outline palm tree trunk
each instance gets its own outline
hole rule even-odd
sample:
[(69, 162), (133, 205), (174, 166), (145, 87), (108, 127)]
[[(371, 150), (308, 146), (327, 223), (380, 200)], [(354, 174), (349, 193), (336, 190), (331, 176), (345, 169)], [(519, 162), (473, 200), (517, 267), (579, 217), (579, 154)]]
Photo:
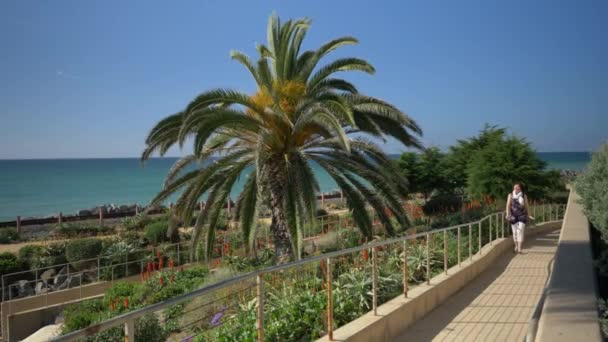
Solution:
[(284, 263), (290, 260), (293, 256), (293, 252), (290, 235), (287, 223), (284, 206), (285, 197), (285, 190), (287, 182), (287, 178), (285, 174), (286, 167), (284, 167), (285, 161), (280, 156), (272, 158), (268, 165), (268, 179), (267, 179), (270, 197), (271, 223), (270, 229), (272, 234), (275, 248), (275, 261), (278, 263)]

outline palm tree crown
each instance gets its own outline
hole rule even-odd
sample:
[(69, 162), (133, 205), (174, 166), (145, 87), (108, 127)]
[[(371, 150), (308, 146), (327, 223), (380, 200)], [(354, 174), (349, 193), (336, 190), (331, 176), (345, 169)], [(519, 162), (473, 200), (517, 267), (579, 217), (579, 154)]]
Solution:
[[(213, 89), (200, 94), (183, 110), (160, 121), (148, 135), (142, 161), (156, 151), (163, 155), (171, 146), (193, 140), (193, 154), (179, 159), (168, 173), (163, 190), (151, 201), (158, 204), (174, 193), (181, 193), (173, 209), (175, 215), (189, 223), (200, 197), (207, 196), (205, 208), (199, 213), (195, 222), (193, 241), (198, 241), (204, 232), (207, 250), (214, 239), (215, 229), (220, 213), (233, 186), (240, 176), (247, 179), (235, 205), (240, 228), (249, 246), (253, 243), (258, 209), (263, 203), (270, 208), (272, 221), (270, 226), (277, 256), (299, 258), (301, 251), (301, 229), (305, 221), (314, 221), (319, 186), (311, 167), (311, 162), (316, 163), (330, 175), (343, 192), (356, 223), (364, 235), (372, 237), (372, 220), (365, 207), (370, 204), (390, 235), (396, 230), (391, 215), (403, 226), (407, 220), (401, 201), (406, 192), (406, 181), (393, 169), (388, 158), (370, 137), (382, 139), (393, 137), (406, 146), (420, 147), (416, 136), (421, 136), (421, 129), (414, 121), (394, 106), (379, 99), (361, 94), (353, 84), (335, 76), (337, 72), (358, 70), (373, 75), (374, 67), (364, 60), (356, 58), (341, 58), (320, 67), (320, 60), (340, 46), (358, 43), (352, 36), (333, 39), (316, 50), (299, 51), (310, 24), (308, 19), (290, 20), (282, 24), (274, 15), (269, 18), (267, 37), (268, 45), (257, 45), (259, 57), (255, 62), (243, 53), (233, 51), (230, 56), (247, 68), (257, 85), (257, 92), (252, 95), (229, 89)], [(186, 167), (196, 161), (206, 161), (212, 158), (212, 162), (188, 171)]]

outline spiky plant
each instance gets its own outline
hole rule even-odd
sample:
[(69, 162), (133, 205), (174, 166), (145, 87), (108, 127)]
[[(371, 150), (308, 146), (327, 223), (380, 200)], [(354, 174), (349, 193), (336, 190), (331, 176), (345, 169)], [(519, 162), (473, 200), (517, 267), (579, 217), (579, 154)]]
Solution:
[[(290, 20), (282, 24), (273, 14), (269, 20), (267, 33), (268, 45), (258, 45), (259, 58), (255, 62), (241, 52), (232, 51), (230, 56), (247, 68), (257, 85), (257, 92), (252, 95), (229, 89), (213, 89), (200, 94), (183, 110), (160, 121), (149, 133), (141, 160), (147, 160), (153, 152), (163, 154), (172, 146), (193, 140), (193, 154), (180, 159), (168, 173), (163, 190), (152, 200), (153, 204), (160, 203), (173, 193), (181, 193), (174, 207), (174, 215), (188, 222), (202, 196), (207, 195), (205, 208), (198, 215), (194, 226), (193, 244), (205, 230), (207, 252), (214, 240), (215, 226), (232, 188), (239, 177), (247, 177), (236, 206), (237, 216), (242, 233), (249, 246), (253, 243), (258, 207), (265, 203), (271, 210), (271, 229), (276, 255), (280, 261), (299, 257), (301, 252), (301, 228), (306, 220), (315, 220), (316, 198), (319, 186), (310, 164), (315, 162), (330, 175), (344, 193), (357, 225), (368, 238), (372, 236), (372, 220), (366, 208), (367, 203), (374, 209), (390, 235), (396, 229), (388, 215), (393, 214), (401, 225), (407, 221), (401, 201), (406, 192), (406, 182), (392, 166), (385, 154), (368, 136), (383, 139), (391, 136), (407, 146), (420, 147), (416, 136), (421, 135), (421, 129), (414, 121), (394, 106), (379, 99), (361, 94), (353, 84), (335, 76), (337, 72), (358, 71), (373, 74), (375, 70), (367, 61), (356, 58), (341, 58), (320, 67), (319, 62), (332, 51), (342, 46), (357, 43), (354, 37), (344, 37), (332, 40), (317, 49), (302, 52), (300, 48), (310, 24), (308, 19)], [(183, 169), (197, 161), (201, 162), (191, 172)]]

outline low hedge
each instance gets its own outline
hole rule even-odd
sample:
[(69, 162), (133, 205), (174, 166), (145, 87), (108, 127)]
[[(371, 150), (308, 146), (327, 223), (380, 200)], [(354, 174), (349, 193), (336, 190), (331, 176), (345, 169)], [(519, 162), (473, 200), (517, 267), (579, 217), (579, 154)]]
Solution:
[(67, 261), (71, 263), (75, 268), (80, 270), (86, 268), (89, 264), (89, 262), (80, 262), (80, 260), (96, 258), (100, 255), (103, 249), (102, 242), (100, 239), (92, 238), (87, 238), (85, 239), (79, 239), (70, 241), (66, 244), (66, 248), (65, 252)]
[(64, 237), (68, 238), (77, 237), (104, 235), (108, 234), (113, 233), (114, 229), (111, 227), (104, 226), (93, 224), (64, 223), (59, 225), (54, 229), (53, 234), (59, 237)]
[(179, 234), (176, 228), (171, 237), (172, 238), (167, 237), (167, 232), (169, 227), (168, 222), (164, 221), (158, 221), (146, 225), (145, 230), (145, 237), (148, 241), (150, 243), (154, 245), (158, 245), (164, 242), (179, 242)]
[(14, 228), (0, 228), (0, 244), (7, 244), (17, 242), (20, 240), (19, 234), (18, 234), (16, 229)]
[(18, 272), (28, 268), (24, 261), (20, 259), (15, 255), (9, 252), (0, 253), (0, 275), (5, 275), (11, 273)]

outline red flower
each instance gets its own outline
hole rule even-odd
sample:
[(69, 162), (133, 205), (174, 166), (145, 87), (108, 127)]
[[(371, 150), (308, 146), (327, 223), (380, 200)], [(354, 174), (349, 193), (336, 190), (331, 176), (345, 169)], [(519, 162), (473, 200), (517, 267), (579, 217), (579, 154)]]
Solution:
[(126, 307), (127, 309), (129, 305), (129, 301), (127, 297), (125, 297), (123, 301), (125, 309)]
[(368, 255), (368, 249), (364, 249), (363, 252), (363, 259), (366, 263), (367, 261), (369, 256)]
[(109, 307), (110, 305), (110, 311), (114, 311), (115, 308), (114, 303), (115, 302), (111, 301)]
[(162, 274), (159, 279), (159, 283), (162, 287), (163, 285), (164, 281), (164, 277), (163, 279)]

